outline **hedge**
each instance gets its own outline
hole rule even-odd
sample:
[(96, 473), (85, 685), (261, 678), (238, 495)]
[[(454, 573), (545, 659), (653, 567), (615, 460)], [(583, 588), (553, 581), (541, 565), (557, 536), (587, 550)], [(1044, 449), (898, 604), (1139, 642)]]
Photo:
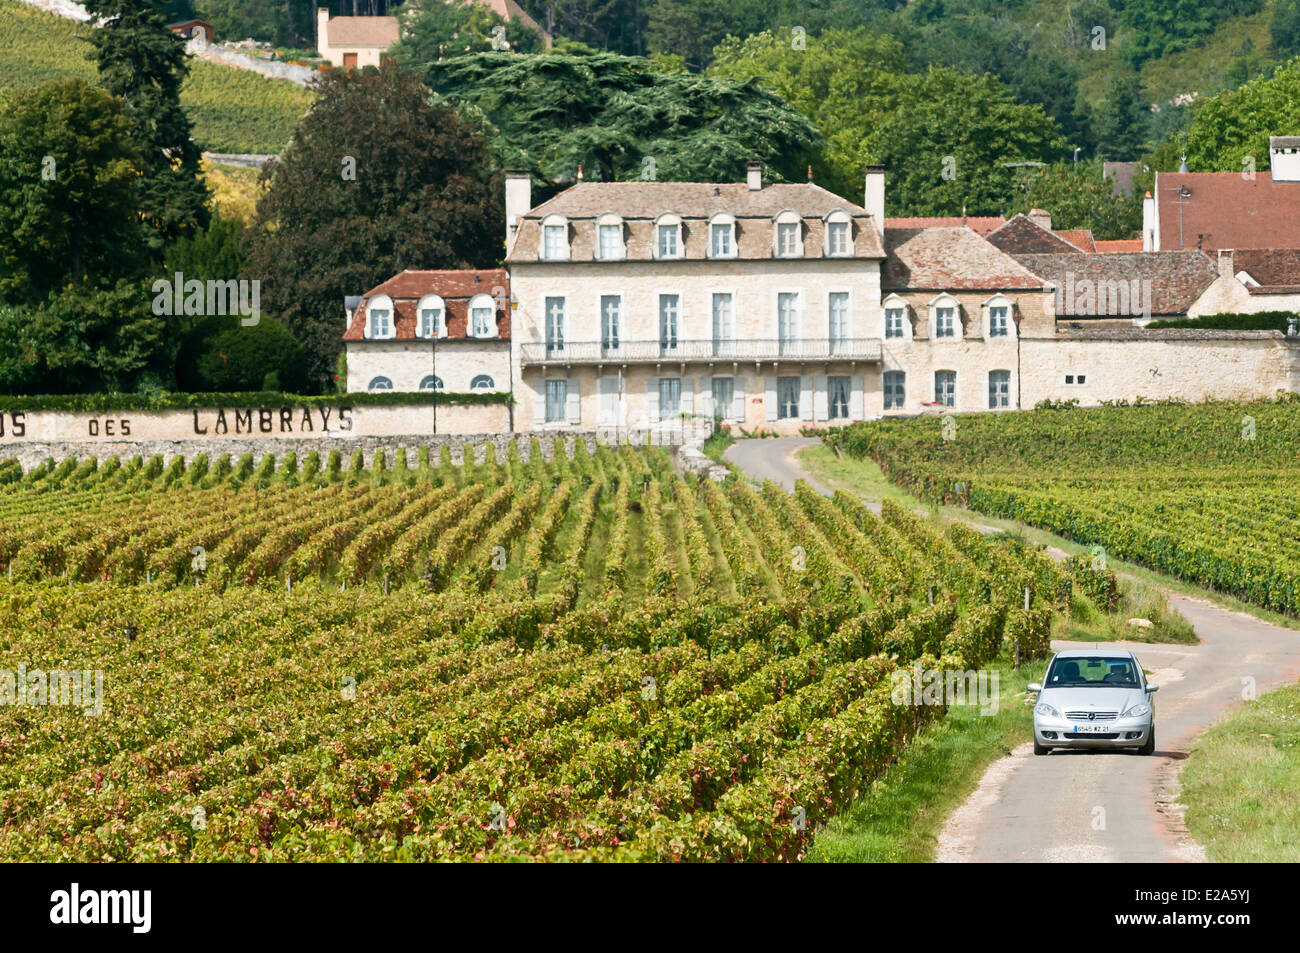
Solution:
[(1164, 329), (1168, 328), (1230, 330), (1276, 330), (1283, 333), (1287, 331), (1288, 320), (1294, 320), (1298, 315), (1294, 312), (1276, 310), (1253, 313), (1222, 313), (1194, 318), (1153, 321), (1145, 326), (1149, 329)]
[(387, 406), (409, 404), (455, 404), (466, 405), (511, 404), (511, 395), (507, 392), (422, 392), (371, 391), (325, 395), (298, 395), (268, 391), (252, 392), (85, 394), (17, 396), (0, 395), (0, 411), (63, 411), (78, 412), (157, 411), (194, 408), (267, 406), (284, 407)]

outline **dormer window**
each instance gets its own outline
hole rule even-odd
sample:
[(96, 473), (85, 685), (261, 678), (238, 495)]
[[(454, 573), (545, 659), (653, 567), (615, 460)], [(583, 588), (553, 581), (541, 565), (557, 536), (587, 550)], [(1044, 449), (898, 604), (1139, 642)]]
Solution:
[(496, 336), (495, 311), (495, 302), (488, 294), (480, 294), (475, 296), (470, 300), (468, 309), (469, 321), (469, 336), (476, 338), (488, 338)]
[(1013, 302), (1003, 294), (997, 294), (984, 303), (985, 319), (985, 336), (989, 339), (1011, 339), (1015, 333), (1013, 318)]
[(960, 304), (950, 295), (945, 294), (939, 296), (931, 301), (933, 337), (936, 340), (960, 340), (964, 336), (960, 318)]
[(912, 327), (908, 314), (909, 306), (907, 300), (896, 294), (890, 294), (882, 303), (885, 321), (885, 338), (901, 341), (910, 341), (912, 337)]
[(393, 301), (386, 295), (377, 295), (367, 303), (366, 312), (367, 318), (365, 336), (371, 339), (389, 339), (395, 336)]
[(622, 220), (616, 214), (606, 213), (598, 218), (596, 223), (597, 235), (597, 255), (599, 261), (619, 261), (625, 259), (626, 253)]
[(417, 312), (416, 333), (419, 338), (426, 339), (446, 337), (445, 304), (441, 296), (430, 294), (421, 298), (417, 306)]
[(558, 215), (548, 215), (542, 221), (542, 259), (549, 261), (567, 261), (570, 257), (567, 220)]
[(733, 216), (727, 214), (717, 213), (710, 219), (709, 228), (709, 257), (716, 259), (728, 259), (737, 257), (737, 247), (735, 233), (735, 220)]
[(675, 259), (683, 257), (683, 247), (681, 231), (681, 218), (676, 215), (663, 215), (655, 222), (655, 257), (659, 259)]
[(804, 253), (802, 238), (802, 221), (798, 214), (792, 210), (787, 209), (779, 213), (775, 219), (775, 238), (774, 249), (776, 257), (789, 258), (802, 257)]
[(847, 214), (842, 211), (834, 211), (826, 218), (826, 238), (824, 252), (829, 257), (842, 257), (851, 255), (852, 251), (851, 234), (851, 222)]

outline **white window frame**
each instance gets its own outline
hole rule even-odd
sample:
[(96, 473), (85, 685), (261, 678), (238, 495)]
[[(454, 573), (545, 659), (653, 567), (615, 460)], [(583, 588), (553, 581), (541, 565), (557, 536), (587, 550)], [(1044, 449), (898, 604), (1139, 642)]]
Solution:
[[(960, 303), (952, 295), (944, 293), (938, 296), (929, 303), (930, 317), (930, 332), (931, 340), (937, 342), (953, 342), (963, 340), (964, 332), (962, 323)], [(952, 309), (952, 335), (939, 336), (939, 324), (940, 312), (944, 309)]]
[[(623, 219), (615, 213), (610, 212), (600, 215), (597, 219), (595, 225), (595, 246), (594, 250), (596, 259), (602, 261), (622, 261), (626, 259), (626, 242)], [(615, 228), (618, 239), (616, 247), (607, 253), (604, 243), (605, 229)]]
[[(737, 259), (738, 253), (735, 216), (726, 213), (716, 213), (708, 220), (708, 257), (712, 259), (725, 260)], [(717, 250), (715, 244), (715, 229), (721, 230), (726, 236), (727, 250), (721, 253)]]
[[(729, 420), (734, 419), (734, 414), (736, 377), (732, 375), (714, 375), (709, 378), (709, 393), (712, 406), (712, 415), (714, 419)], [(725, 406), (720, 410), (719, 406), (717, 384), (721, 381), (726, 381), (729, 386), (730, 396)]]
[[(416, 337), (420, 339), (445, 338), (447, 334), (446, 317), (446, 305), (444, 299), (439, 295), (430, 293), (423, 296), (419, 299), (416, 310)], [(431, 310), (436, 311), (436, 316), (431, 334), (425, 332), (425, 313)]]
[[(545, 378), (543, 385), (543, 399), (545, 403), (543, 414), (544, 423), (550, 425), (568, 423), (568, 380), (563, 378)], [(560, 408), (559, 417), (552, 416), (552, 406), (551, 393), (553, 384), (560, 385), (562, 396), (559, 402)]]
[[(1014, 317), (1014, 302), (1005, 295), (997, 294), (983, 303), (982, 308), (983, 314), (982, 329), (985, 340), (1011, 341), (1016, 339), (1016, 331)], [(1005, 308), (1005, 334), (999, 335), (993, 335), (993, 311), (998, 308)]]
[[(736, 340), (736, 307), (739, 295), (736, 289), (715, 287), (708, 289), (709, 336), (714, 356), (725, 356), (729, 353), (733, 353)], [(729, 296), (729, 333), (719, 337), (717, 323), (716, 302), (717, 296)]]
[[(439, 376), (430, 374), (421, 379), (418, 390), (423, 392), (434, 391), (439, 391), (445, 389), (443, 381)], [(429, 387), (424, 386), (427, 381), (431, 381), (434, 385)]]
[[(599, 335), (602, 351), (617, 350), (621, 347), (624, 340), (625, 320), (624, 294), (620, 291), (603, 291), (597, 297), (597, 308), (599, 327)], [(606, 329), (606, 299), (613, 299), (617, 300), (616, 325), (612, 336), (607, 336)]]
[[(367, 390), (372, 392), (387, 391), (391, 391), (395, 389), (391, 378), (384, 375), (378, 375), (371, 379), (367, 386)], [(381, 386), (375, 386), (381, 382)]]
[[(887, 411), (902, 411), (906, 408), (907, 374), (903, 368), (888, 368), (882, 372), (881, 383), (882, 387), (883, 409)], [(901, 395), (890, 395), (890, 378), (896, 376), (902, 392)], [(897, 399), (898, 403), (890, 404), (891, 399)]]
[[(685, 252), (682, 231), (682, 220), (680, 216), (674, 213), (666, 213), (656, 218), (652, 237), (653, 241), (653, 256), (655, 260), (680, 260), (685, 258)], [(661, 248), (661, 229), (668, 229), (672, 235), (675, 246), (674, 252), (666, 253)]]
[[(837, 341), (843, 349), (849, 348), (849, 344), (853, 339), (853, 296), (850, 288), (832, 287), (827, 290), (826, 297), (826, 321), (828, 348), (830, 354), (835, 354)], [(845, 308), (843, 334), (838, 337), (834, 334), (835, 326), (834, 311), (831, 300), (838, 295), (843, 295), (845, 299)]]
[(486, 390), (490, 391), (496, 389), (494, 378), (490, 375), (486, 374), (478, 374), (472, 378), (469, 386), (470, 390)]
[[(827, 420), (847, 421), (852, 419), (853, 391), (853, 379), (851, 375), (845, 374), (826, 375)], [(844, 382), (842, 414), (835, 414), (836, 404), (833, 394), (832, 381), (840, 381)]]
[[(803, 221), (801, 216), (792, 209), (784, 209), (776, 214), (773, 218), (773, 258), (784, 259), (795, 259), (804, 257)], [(782, 243), (783, 229), (790, 226), (794, 226), (794, 244), (787, 250)]]
[[(396, 338), (396, 312), (392, 299), (387, 295), (381, 294), (373, 297), (366, 302), (366, 315), (365, 338), (375, 340), (390, 340)], [(377, 326), (378, 315), (383, 315), (384, 327)]]
[[(776, 374), (777, 420), (794, 420), (801, 419), (801, 408), (804, 396), (802, 378), (801, 374)], [(788, 389), (790, 381), (794, 381), (794, 396), (793, 413), (787, 413), (789, 406), (787, 401), (783, 400), (782, 393), (783, 387)]]
[[(997, 409), (1010, 408), (1010, 396), (1011, 372), (1007, 369), (993, 369), (988, 372), (988, 387), (989, 409)], [(998, 382), (1005, 385), (1005, 391), (997, 394), (1002, 402), (994, 404), (994, 375), (1005, 375), (1005, 379)]]
[[(570, 261), (571, 251), (569, 236), (568, 220), (563, 216), (556, 213), (552, 213), (543, 217), (540, 223), (540, 242), (538, 252), (539, 261)], [(547, 236), (554, 232), (548, 232), (548, 228), (557, 228), (561, 229), (560, 234), (563, 240), (553, 255)]]
[[(955, 410), (958, 405), (958, 375), (956, 369), (948, 368), (939, 368), (934, 370), (933, 374), (934, 402), (940, 406)], [(952, 378), (952, 403), (949, 404), (940, 399), (939, 374), (950, 374)]]
[[(914, 333), (910, 315), (911, 308), (908, 300), (897, 294), (890, 294), (882, 301), (882, 316), (884, 323), (882, 337), (889, 341), (909, 342), (913, 340)], [(892, 337), (889, 333), (889, 311), (896, 311), (901, 312), (901, 335)]]
[[(852, 257), (854, 252), (853, 227), (851, 216), (845, 211), (841, 209), (837, 209), (828, 214), (824, 221), (824, 234), (823, 253), (825, 257)], [(838, 250), (834, 248), (831, 236), (833, 231), (832, 226), (842, 227), (845, 240), (843, 249)]]
[[(477, 339), (491, 339), (498, 337), (498, 331), (496, 317), (496, 302), (489, 294), (481, 293), (471, 298), (467, 306), (467, 337)], [(475, 310), (488, 310), (488, 320), (484, 334), (475, 326)]]
[[(543, 295), (540, 309), (542, 316), (542, 342), (545, 346), (548, 355), (563, 353), (568, 330), (567, 323), (568, 314), (567, 295)], [(559, 332), (558, 339), (553, 340), (551, 332), (552, 328), (552, 320), (551, 304), (554, 300), (559, 302)]]
[[(777, 348), (778, 354), (786, 354), (786, 345), (793, 345), (793, 350), (797, 351), (804, 339), (806, 302), (803, 288), (777, 288), (774, 294), (774, 337), (777, 342)], [(781, 300), (784, 295), (794, 295), (796, 306), (794, 313), (795, 317), (794, 335), (787, 339), (782, 336), (782, 327)]]
[[(685, 295), (681, 289), (664, 288), (656, 290), (654, 298), (654, 334), (662, 356), (675, 358), (682, 353), (681, 344), (684, 339), (683, 332), (685, 324)], [(663, 299), (667, 297), (676, 297), (676, 313), (671, 340), (674, 345), (670, 348), (665, 346), (669, 339), (665, 336)]]
[[(681, 400), (683, 389), (683, 378), (678, 377), (661, 377), (657, 378), (659, 401), (659, 420), (663, 421), (676, 418), (681, 412)], [(669, 410), (664, 398), (666, 386), (669, 391), (672, 383), (676, 383), (676, 406)]]

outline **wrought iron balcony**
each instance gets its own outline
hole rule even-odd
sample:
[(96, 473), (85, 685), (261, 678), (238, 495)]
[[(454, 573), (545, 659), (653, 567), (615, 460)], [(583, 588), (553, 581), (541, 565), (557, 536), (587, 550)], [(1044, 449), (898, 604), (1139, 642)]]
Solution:
[(589, 341), (554, 343), (522, 343), (521, 364), (526, 365), (587, 365), (608, 363), (627, 364), (644, 364), (665, 362), (804, 361), (847, 360), (872, 362), (882, 360), (882, 341), (874, 338), (836, 339), (818, 338), (794, 339), (753, 339), (722, 341), (708, 340), (689, 340)]

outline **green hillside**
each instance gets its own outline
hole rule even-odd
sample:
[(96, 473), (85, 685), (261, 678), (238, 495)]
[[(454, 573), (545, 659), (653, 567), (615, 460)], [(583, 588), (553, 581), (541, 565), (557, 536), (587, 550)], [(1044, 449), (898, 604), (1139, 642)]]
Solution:
[[(208, 151), (268, 154), (281, 151), (297, 121), (310, 105), (312, 94), (300, 86), (192, 58), (191, 70), (180, 97), (193, 122), (195, 139)], [(61, 77), (95, 78), (95, 66), (86, 56), (89, 46), (77, 37), (91, 27), (49, 14), (13, 0), (0, 0), (0, 86), (30, 86)]]

